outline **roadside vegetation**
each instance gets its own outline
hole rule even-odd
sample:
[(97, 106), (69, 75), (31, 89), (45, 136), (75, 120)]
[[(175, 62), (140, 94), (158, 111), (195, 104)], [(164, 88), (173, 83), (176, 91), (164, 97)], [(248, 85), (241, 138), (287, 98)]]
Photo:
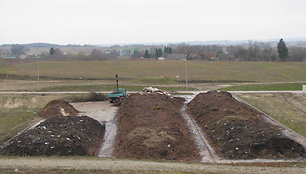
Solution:
[(98, 101), (104, 101), (108, 99), (106, 95), (94, 92), (90, 92), (87, 94), (81, 94), (68, 96), (64, 98), (64, 100), (70, 103), (73, 102), (81, 102)]
[(220, 90), (231, 91), (276, 91), (285, 90), (283, 91), (289, 90), (287, 91), (293, 90), (297, 90), (301, 91), (302, 90), (302, 86), (306, 83), (276, 83), (274, 84), (259, 84), (245, 85), (233, 86), (224, 88), (220, 88)]

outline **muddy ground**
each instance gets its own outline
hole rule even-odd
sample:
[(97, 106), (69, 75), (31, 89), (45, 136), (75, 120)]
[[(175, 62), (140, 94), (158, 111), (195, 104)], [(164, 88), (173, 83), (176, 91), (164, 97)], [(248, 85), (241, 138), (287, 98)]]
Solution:
[(263, 158), (272, 159), (305, 157), (305, 149), (299, 144), (283, 135), (278, 127), (268, 123), (263, 120), (260, 113), (247, 105), (239, 102), (230, 95), (232, 94), (225, 92), (220, 92), (213, 91), (206, 93), (202, 93), (196, 96), (188, 105), (188, 111), (193, 117), (208, 137), (208, 140), (218, 154), (218, 155), (227, 159), (246, 159)]
[(181, 110), (183, 102), (178, 99), (169, 97), (170, 96), (155, 93), (149, 94), (143, 93), (145, 94), (133, 94), (127, 98), (117, 112), (117, 121), (118, 131), (115, 149), (115, 156), (122, 158), (154, 159), (179, 160), (192, 161), (199, 160), (200, 156), (196, 146), (185, 122), (181, 115)]
[(100, 157), (112, 157), (113, 155), (115, 140), (116, 135), (117, 131), (117, 127), (115, 123), (115, 116), (118, 109), (118, 107), (114, 107), (109, 101), (104, 101), (100, 102), (84, 102), (72, 103), (70, 104), (82, 113), (79, 114), (83, 114), (88, 116), (98, 121), (102, 124), (105, 125), (105, 132), (103, 142), (101, 143), (101, 147), (99, 152), (97, 156)]

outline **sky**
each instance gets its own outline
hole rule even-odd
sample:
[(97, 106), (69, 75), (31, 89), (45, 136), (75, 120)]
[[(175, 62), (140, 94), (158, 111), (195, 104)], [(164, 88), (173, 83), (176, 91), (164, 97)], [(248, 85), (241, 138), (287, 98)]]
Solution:
[(39, 42), (61, 44), (113, 44), (136, 43), (169, 42), (200, 41), (225, 40), (256, 40), (281, 38), (306, 37), (306, 0), (0, 0), (0, 44), (25, 43), (30, 43)]

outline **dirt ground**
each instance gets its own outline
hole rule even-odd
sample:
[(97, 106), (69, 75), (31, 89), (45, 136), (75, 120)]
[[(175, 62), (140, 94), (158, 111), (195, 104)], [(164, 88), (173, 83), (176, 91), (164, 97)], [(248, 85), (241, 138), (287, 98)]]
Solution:
[(232, 97), (230, 93), (211, 91), (213, 92), (204, 93), (197, 95), (188, 105), (188, 110), (200, 126), (204, 132), (208, 135), (208, 139), (211, 145), (215, 148), (217, 153), (227, 159), (242, 159), (265, 158), (271, 159), (286, 158), (292, 158), (305, 157), (305, 149), (299, 144), (294, 141), (283, 136), (279, 128), (266, 122), (260, 117), (261, 113), (257, 111), (245, 104), (239, 102)]
[(133, 94), (127, 98), (119, 109), (117, 114), (118, 132), (117, 140), (115, 150), (115, 157), (126, 158), (152, 159), (181, 160), (190, 161), (199, 160), (199, 153), (191, 135), (185, 122), (181, 115), (181, 109), (183, 104), (181, 100), (157, 93), (149, 94), (143, 93), (145, 94)]
[(83, 114), (88, 116), (100, 122), (100, 123), (107, 122), (113, 120), (118, 109), (117, 107), (113, 107), (109, 102), (110, 101), (103, 101), (101, 102), (83, 102), (71, 103), (71, 105)]
[(78, 114), (80, 112), (77, 110), (71, 105), (67, 102), (63, 100), (52, 100), (37, 114), (43, 118), (47, 118), (59, 116), (74, 116)]

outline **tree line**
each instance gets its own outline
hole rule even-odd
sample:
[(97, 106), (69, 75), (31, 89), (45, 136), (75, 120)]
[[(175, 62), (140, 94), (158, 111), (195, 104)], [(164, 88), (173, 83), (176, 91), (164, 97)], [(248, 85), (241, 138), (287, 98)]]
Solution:
[[(215, 45), (184, 45), (184, 44), (165, 48), (163, 54), (161, 48), (155, 48), (155, 54), (154, 54), (154, 49), (150, 51), (147, 48), (144, 53), (139, 54), (139, 52), (133, 57), (155, 58), (163, 56), (167, 57), (167, 54), (171, 54), (173, 53), (178, 54), (182, 54), (186, 56), (188, 60), (210, 60), (209, 54), (216, 53), (213, 55), (217, 55), (217, 60), (242, 61), (302, 61), (306, 60), (306, 47), (300, 46), (293, 46), (287, 47), (285, 42), (282, 38), (276, 45), (268, 43), (260, 42), (255, 42), (249, 41), (248, 45), (233, 45), (229, 46)], [(165, 51), (170, 48), (171, 52)]]
[[(191, 45), (183, 44), (160, 47), (161, 46), (137, 46), (129, 48), (128, 52), (128, 56), (135, 59), (139, 58), (154, 59), (161, 57), (167, 58), (169, 54), (183, 54), (189, 60), (209, 60), (209, 55), (214, 52), (217, 56), (217, 60), (242, 61), (306, 61), (306, 47), (300, 45), (290, 46), (288, 47), (283, 39), (280, 39), (278, 43), (276, 44), (249, 41), (249, 43), (244, 45), (233, 45), (229, 46), (219, 45)], [(41, 58), (54, 59), (69, 59), (92, 60), (99, 60), (116, 59), (118, 56), (118, 52), (114, 49), (110, 49), (108, 53), (98, 48), (93, 48), (90, 53), (91, 54), (80, 52), (77, 54), (71, 54), (63, 53), (60, 48), (51, 47), (49, 53), (42, 53), (38, 56)], [(11, 53), (14, 55), (21, 55), (26, 53), (29, 49), (22, 45), (15, 44), (11, 46)]]

